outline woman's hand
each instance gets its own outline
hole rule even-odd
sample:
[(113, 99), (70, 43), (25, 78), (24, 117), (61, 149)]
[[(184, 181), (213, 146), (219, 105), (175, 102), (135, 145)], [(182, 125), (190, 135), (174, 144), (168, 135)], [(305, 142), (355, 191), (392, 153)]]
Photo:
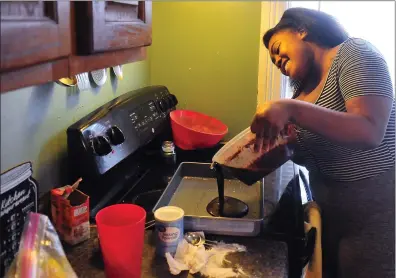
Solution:
[(256, 134), (256, 138), (255, 149), (257, 151), (263, 149), (267, 151), (269, 147), (273, 144), (276, 138), (281, 132), (285, 130), (286, 125), (289, 123), (291, 116), (291, 109), (290, 104), (288, 99), (281, 99), (283, 100), (270, 101), (259, 107), (251, 125), (251, 129), (252, 133)]

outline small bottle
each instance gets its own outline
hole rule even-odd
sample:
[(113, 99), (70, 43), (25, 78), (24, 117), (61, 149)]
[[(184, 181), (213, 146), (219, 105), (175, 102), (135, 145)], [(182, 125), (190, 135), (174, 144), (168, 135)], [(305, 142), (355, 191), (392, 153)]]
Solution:
[(176, 163), (176, 156), (174, 143), (171, 141), (164, 141), (162, 145), (162, 156), (164, 157), (167, 164), (175, 165)]

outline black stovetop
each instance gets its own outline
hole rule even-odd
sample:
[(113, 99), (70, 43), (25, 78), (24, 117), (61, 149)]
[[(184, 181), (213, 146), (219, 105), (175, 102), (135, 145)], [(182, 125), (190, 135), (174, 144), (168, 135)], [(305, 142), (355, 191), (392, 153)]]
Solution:
[(152, 210), (180, 164), (183, 162), (192, 162), (211, 163), (213, 155), (225, 144), (219, 143), (216, 147), (197, 150), (186, 151), (176, 147), (176, 163), (171, 163), (162, 156), (161, 151), (156, 148), (153, 149), (147, 148), (141, 153), (136, 156), (125, 161), (111, 175), (104, 177), (99, 186), (87, 193), (90, 197), (91, 217), (91, 221), (94, 222), (94, 218), (96, 214), (101, 208), (118, 203), (133, 203), (143, 207), (147, 213), (146, 222), (153, 220)]

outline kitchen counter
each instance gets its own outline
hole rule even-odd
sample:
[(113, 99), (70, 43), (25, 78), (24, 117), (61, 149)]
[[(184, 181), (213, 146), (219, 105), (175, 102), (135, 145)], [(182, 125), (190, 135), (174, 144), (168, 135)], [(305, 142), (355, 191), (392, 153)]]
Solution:
[[(259, 277), (278, 278), (287, 277), (287, 246), (285, 242), (271, 240), (260, 237), (237, 237), (215, 236), (206, 236), (212, 240), (222, 240), (227, 243), (237, 243), (246, 246), (247, 252), (229, 254), (227, 257), (232, 263), (240, 265), (245, 273), (252, 277)], [(67, 257), (77, 275), (81, 278), (90, 277), (100, 278), (105, 277), (104, 266), (100, 252), (96, 229), (93, 225), (91, 229), (91, 239), (73, 247), (69, 246), (64, 246)], [(199, 275), (189, 275), (186, 271), (177, 276), (171, 275), (165, 258), (155, 257), (155, 245), (152, 230), (147, 230), (145, 234), (145, 240), (142, 265), (142, 278), (193, 277), (202, 277)]]

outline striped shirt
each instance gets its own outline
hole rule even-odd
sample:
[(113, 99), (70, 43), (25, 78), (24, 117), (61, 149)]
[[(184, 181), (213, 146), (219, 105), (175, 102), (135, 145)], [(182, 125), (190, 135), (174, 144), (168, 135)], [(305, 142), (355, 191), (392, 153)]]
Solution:
[[(362, 39), (351, 38), (342, 44), (332, 63), (323, 89), (315, 104), (336, 111), (347, 112), (345, 102), (355, 97), (369, 95), (375, 95), (386, 96), (393, 100), (393, 106), (383, 141), (377, 148), (368, 150), (355, 149), (338, 145), (317, 134), (316, 134), (297, 126), (297, 142), (295, 162), (304, 166), (309, 170), (320, 174), (336, 181), (355, 181), (379, 175), (395, 165), (395, 105), (393, 88), (387, 65), (383, 57), (375, 47), (368, 42)], [(297, 96), (296, 92), (293, 97)]]

